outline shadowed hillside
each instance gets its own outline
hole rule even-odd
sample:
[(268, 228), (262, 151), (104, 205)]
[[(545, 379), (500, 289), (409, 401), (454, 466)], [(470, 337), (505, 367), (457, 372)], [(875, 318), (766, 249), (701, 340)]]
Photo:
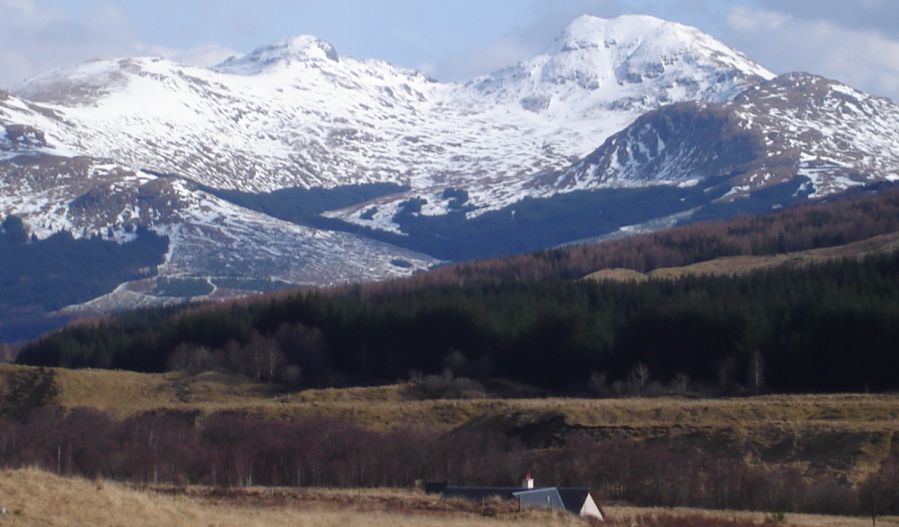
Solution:
[[(828, 202), (817, 202), (759, 215), (739, 217), (724, 221), (713, 221), (697, 223), (595, 243), (586, 243), (498, 259), (449, 265), (411, 278), (406, 283), (417, 284), (523, 281), (555, 279), (575, 279), (603, 269), (625, 268), (645, 273), (663, 267), (679, 267), (720, 257), (749, 255), (762, 256), (844, 245), (880, 235), (899, 232), (899, 190), (886, 188), (883, 192), (856, 195)], [(622, 236), (629, 235), (629, 231), (621, 231)]]

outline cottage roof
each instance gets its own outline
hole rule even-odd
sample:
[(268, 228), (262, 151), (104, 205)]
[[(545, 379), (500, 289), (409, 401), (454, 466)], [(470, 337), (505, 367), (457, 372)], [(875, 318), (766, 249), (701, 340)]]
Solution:
[(544, 487), (532, 489), (521, 487), (483, 486), (476, 487), (460, 486), (451, 486), (443, 482), (427, 482), (425, 486), (427, 492), (441, 492), (444, 498), (456, 498), (472, 500), (479, 500), (495, 497), (506, 499), (517, 499), (522, 507), (537, 507), (568, 511), (575, 514), (597, 517), (602, 520), (606, 515), (588, 487)]
[[(552, 509), (560, 509), (567, 508), (557, 488), (549, 487), (550, 488), (529, 489), (513, 493), (513, 496), (518, 499), (522, 506), (527, 507), (540, 507)], [(576, 510), (579, 511), (580, 507)]]
[(590, 493), (590, 489), (586, 487), (558, 487), (558, 492), (566, 509), (574, 513), (579, 513), (587, 497)]
[(508, 499), (513, 497), (514, 493), (522, 491), (522, 487), (494, 487), (488, 486), (478, 487), (446, 486), (442, 492), (444, 497), (451, 498), (461, 498), (475, 500), (492, 497), (499, 497)]

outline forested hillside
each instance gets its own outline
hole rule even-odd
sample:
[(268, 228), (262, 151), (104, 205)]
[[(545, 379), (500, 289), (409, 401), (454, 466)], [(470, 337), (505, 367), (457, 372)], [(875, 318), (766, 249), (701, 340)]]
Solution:
[(497, 259), (455, 264), (413, 277), (408, 283), (416, 284), (519, 281), (578, 278), (602, 269), (625, 268), (646, 272), (663, 267), (675, 267), (725, 256), (777, 254), (840, 245), (882, 234), (899, 231), (899, 190), (886, 188), (880, 192), (864, 193), (836, 201), (808, 204), (760, 215), (743, 216), (724, 221), (713, 221), (689, 224), (669, 229), (596, 243), (581, 244)]
[(138, 227), (134, 241), (121, 244), (97, 237), (76, 239), (68, 232), (61, 231), (44, 239), (34, 238), (20, 218), (8, 215), (0, 224), (0, 341), (16, 341), (37, 333), (35, 328), (51, 328), (60, 326), (60, 322), (44, 318), (46, 314), (70, 305), (86, 301), (107, 293), (123, 282), (154, 275), (157, 265), (162, 263), (168, 247), (168, 238)]
[(739, 277), (697, 277), (640, 283), (551, 281), (369, 290), (357, 286), (342, 292), (315, 291), (294, 293), (262, 302), (131, 313), (108, 322), (67, 328), (23, 349), (17, 360), (24, 364), (131, 369), (152, 372), (170, 368), (217, 369), (240, 372), (255, 378), (296, 385), (323, 386), (390, 382), (407, 377), (413, 371), (426, 374), (447, 371), (458, 377), (501, 377), (556, 390), (583, 390), (591, 380), (614, 391), (624, 383), (640, 393), (685, 381), (719, 390), (834, 391), (891, 390), (899, 386), (899, 253), (793, 269), (781, 268)]

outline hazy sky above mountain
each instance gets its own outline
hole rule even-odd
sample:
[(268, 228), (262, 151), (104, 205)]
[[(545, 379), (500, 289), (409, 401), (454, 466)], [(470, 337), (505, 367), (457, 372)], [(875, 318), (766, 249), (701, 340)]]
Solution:
[(836, 78), (872, 93), (899, 99), (899, 2), (889, 0), (513, 0), (193, 0), (0, 0), (0, 86), (7, 86), (47, 69), (101, 57), (153, 54), (197, 65), (211, 65), (230, 55), (292, 35), (310, 33), (331, 42), (341, 54), (362, 58), (377, 58), (425, 72), (440, 80), (464, 80), (516, 62), (543, 49), (574, 17), (586, 13), (607, 17), (629, 13), (649, 14), (699, 27), (777, 73), (801, 70)]

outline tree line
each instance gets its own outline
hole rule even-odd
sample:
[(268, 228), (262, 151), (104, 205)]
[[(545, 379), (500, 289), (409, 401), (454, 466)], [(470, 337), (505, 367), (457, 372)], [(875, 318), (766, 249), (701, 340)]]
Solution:
[(523, 472), (534, 471), (543, 485), (590, 486), (605, 500), (622, 500), (641, 505), (849, 514), (870, 514), (872, 498), (879, 514), (899, 514), (899, 456), (893, 452), (876, 471), (856, 486), (826, 477), (808, 479), (795, 469), (748, 465), (740, 456), (720, 457), (695, 448), (672, 449), (660, 443), (639, 444), (624, 440), (598, 441), (587, 435), (576, 435), (561, 447), (533, 450), (497, 431), (468, 427), (447, 433), (418, 429), (370, 430), (348, 421), (317, 417), (296, 417), (288, 422), (225, 412), (200, 417), (196, 413), (151, 412), (120, 420), (96, 410), (43, 406), (19, 418), (0, 417), (0, 468), (36, 466), (59, 474), (106, 478), (144, 484), (199, 484), (226, 487), (250, 486), (409, 487), (421, 479), (447, 480), (462, 485), (515, 485)]
[(354, 286), (341, 291), (310, 290), (283, 294), (263, 300), (132, 312), (107, 320), (65, 328), (23, 348), (17, 358), (20, 363), (47, 366), (113, 368), (156, 373), (172, 369), (231, 371), (290, 386), (342, 386), (394, 382), (416, 374), (443, 374), (473, 379), (500, 377), (556, 391), (634, 391), (641, 393), (693, 386), (731, 394), (743, 391), (852, 391), (897, 389), (899, 381), (899, 252), (856, 260), (841, 260), (800, 269), (780, 268), (734, 277), (698, 277), (630, 283), (549, 280), (538, 282), (481, 283), (380, 290)]
[(392, 286), (405, 287), (439, 283), (453, 284), (479, 282), (534, 281), (552, 279), (574, 279), (602, 269), (623, 268), (646, 272), (659, 268), (681, 266), (719, 257), (743, 255), (768, 255), (841, 245), (875, 236), (899, 231), (899, 190), (887, 190), (877, 193), (853, 195), (830, 202), (803, 204), (766, 214), (736, 217), (732, 219), (694, 223), (655, 232), (595, 243), (587, 243), (500, 258), (446, 265)]

